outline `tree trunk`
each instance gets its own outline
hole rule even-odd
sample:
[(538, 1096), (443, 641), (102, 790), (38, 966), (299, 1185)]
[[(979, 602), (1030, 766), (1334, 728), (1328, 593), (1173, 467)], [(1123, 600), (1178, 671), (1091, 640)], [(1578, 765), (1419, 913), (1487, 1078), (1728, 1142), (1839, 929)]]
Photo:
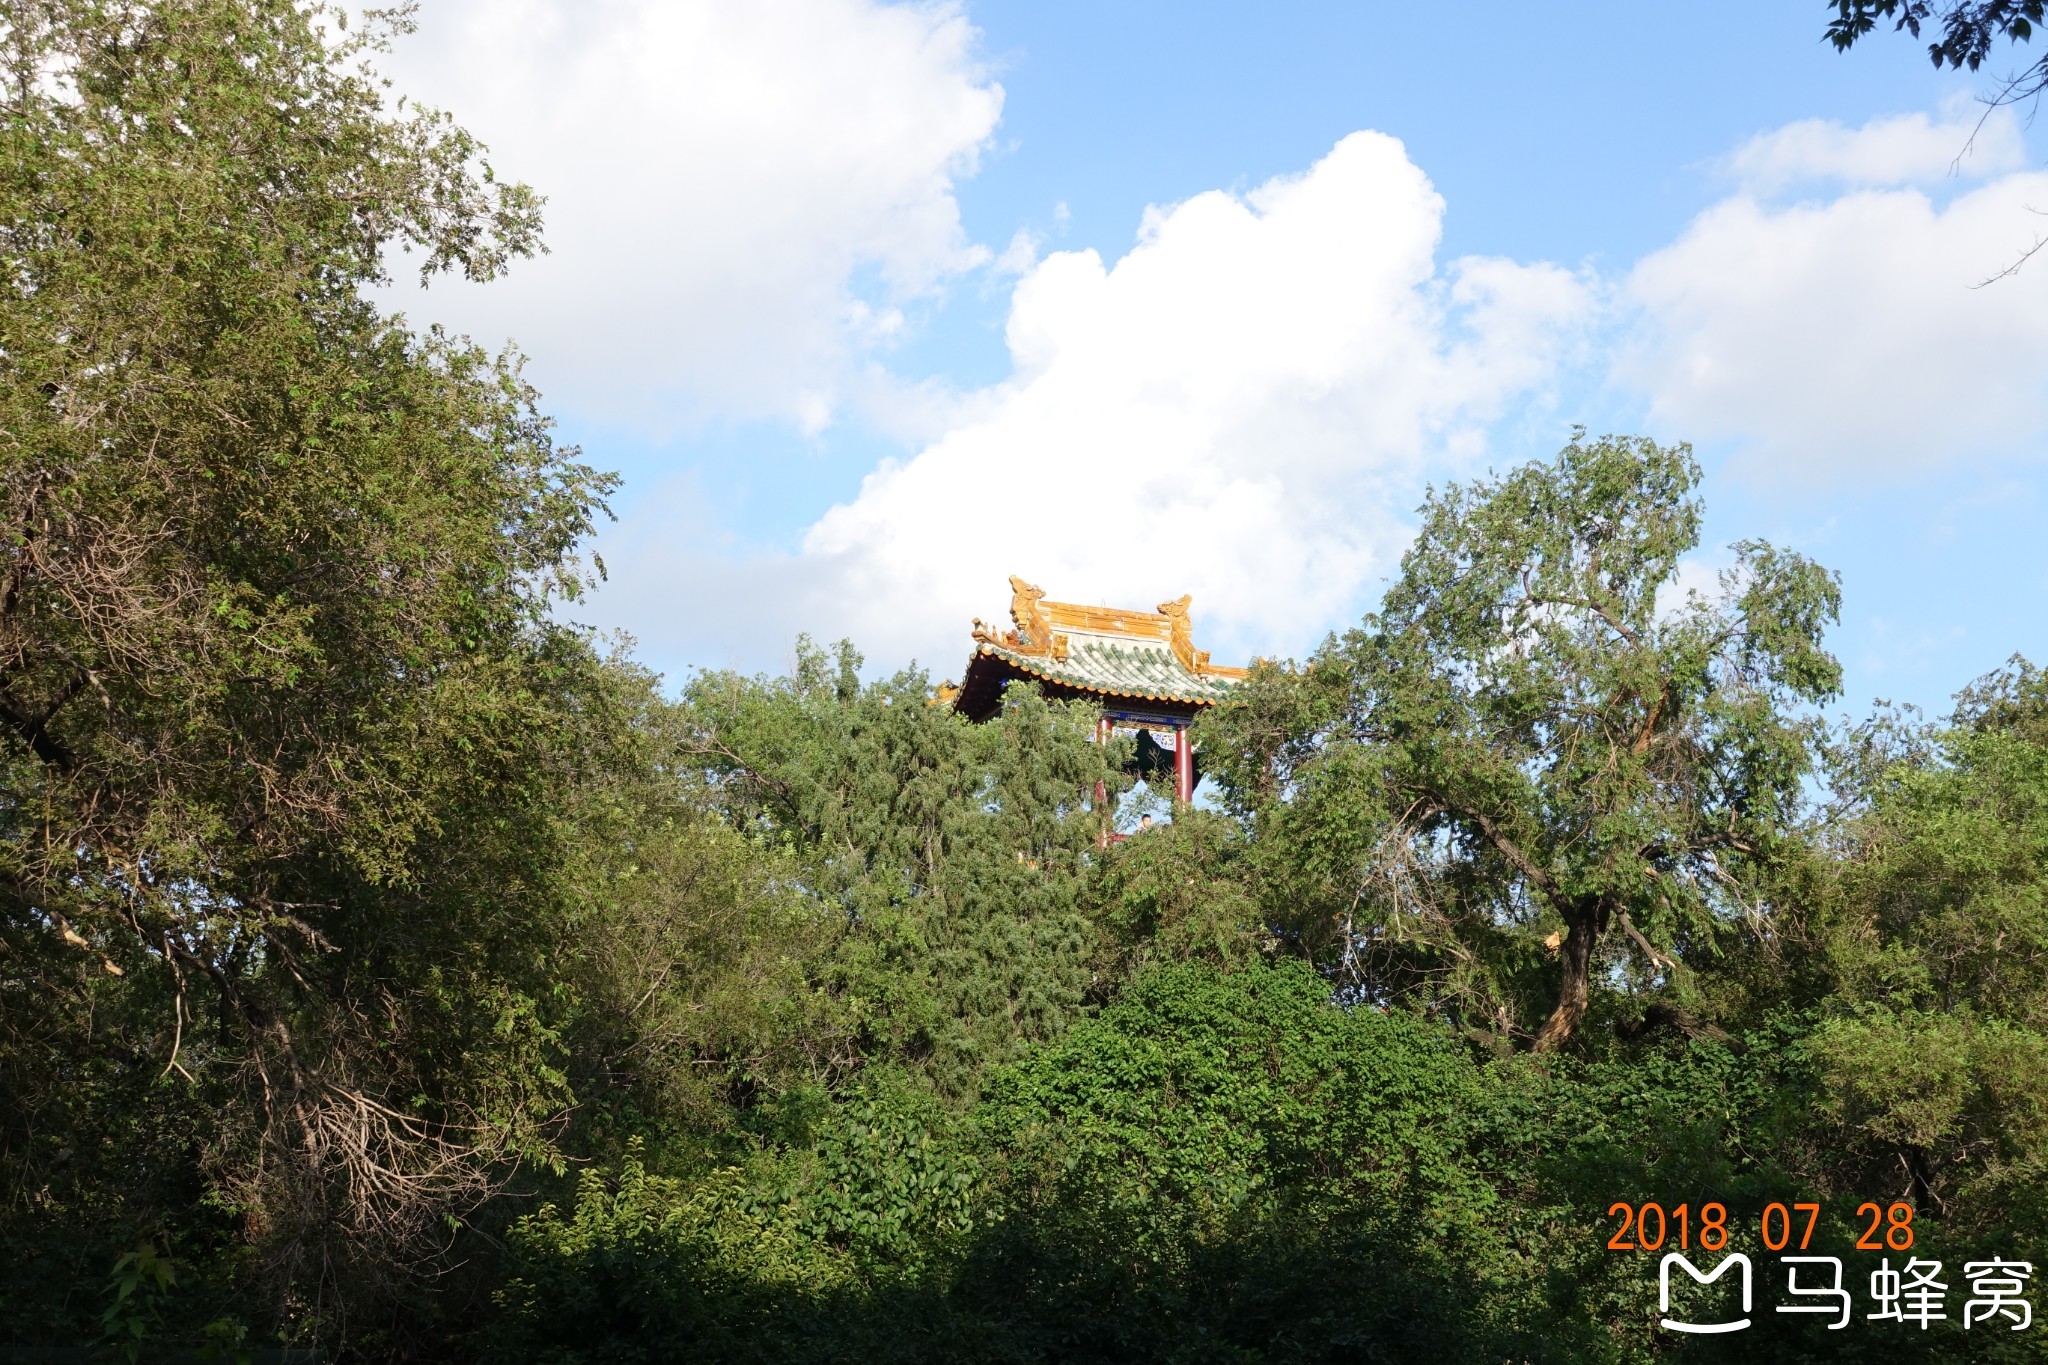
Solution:
[(1596, 902), (1566, 910), (1567, 933), (1560, 947), (1561, 978), (1557, 1003), (1535, 1038), (1532, 1051), (1542, 1053), (1554, 1050), (1568, 1040), (1584, 1016), (1589, 998), (1590, 970), (1594, 954), (1611, 918), (1606, 905)]

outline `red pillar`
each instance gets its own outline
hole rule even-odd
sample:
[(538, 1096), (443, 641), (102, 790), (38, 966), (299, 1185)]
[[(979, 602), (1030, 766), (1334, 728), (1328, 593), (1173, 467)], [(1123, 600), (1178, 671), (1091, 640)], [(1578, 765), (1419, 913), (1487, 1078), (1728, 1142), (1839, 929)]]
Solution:
[[(1108, 847), (1109, 821), (1105, 783), (1099, 779), (1094, 785), (1094, 809), (1099, 822), (1097, 841), (1098, 850)], [(1111, 733), (1111, 723), (1106, 719), (1099, 719), (1094, 738), (1097, 744), (1106, 743)]]
[[(1110, 721), (1104, 719), (1098, 721), (1093, 740), (1099, 745), (1107, 743), (1110, 737), (1112, 728)], [(1096, 808), (1100, 810), (1106, 803), (1106, 787), (1103, 781), (1098, 780), (1094, 785), (1094, 800)]]
[(1191, 801), (1194, 789), (1193, 752), (1189, 730), (1184, 726), (1176, 730), (1175, 759), (1175, 774), (1176, 804), (1185, 805)]

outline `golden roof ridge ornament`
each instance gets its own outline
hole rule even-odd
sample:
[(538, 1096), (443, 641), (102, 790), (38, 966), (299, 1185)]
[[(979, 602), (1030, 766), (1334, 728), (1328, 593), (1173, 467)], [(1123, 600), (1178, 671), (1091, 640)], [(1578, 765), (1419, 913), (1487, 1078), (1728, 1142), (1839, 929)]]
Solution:
[(1009, 575), (1012, 592), (1010, 611), (1015, 630), (999, 634), (992, 630), (978, 617), (974, 618), (972, 637), (976, 642), (992, 644), (1019, 654), (1065, 660), (1068, 652), (1068, 637), (1055, 631), (1052, 622), (1040, 605), (1046, 596), (1044, 590), (1015, 575)]
[(1177, 660), (1192, 673), (1200, 675), (1209, 671), (1209, 651), (1197, 651), (1192, 644), (1192, 628), (1190, 614), (1192, 594), (1184, 594), (1180, 598), (1159, 604), (1157, 610), (1170, 621), (1170, 646)]
[(1012, 592), (1010, 613), (1020, 640), (1027, 652), (1044, 653), (1049, 649), (1052, 632), (1051, 623), (1039, 605), (1046, 596), (1045, 591), (1013, 574), (1008, 577)]

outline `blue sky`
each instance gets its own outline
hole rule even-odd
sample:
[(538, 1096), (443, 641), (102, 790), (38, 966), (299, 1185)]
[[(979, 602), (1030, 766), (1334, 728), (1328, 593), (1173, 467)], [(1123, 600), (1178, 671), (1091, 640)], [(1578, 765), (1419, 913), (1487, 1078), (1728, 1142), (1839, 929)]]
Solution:
[(1883, 34), (1847, 56), (1824, 45), (1819, 4), (1495, 6), (1469, 13), (1411, 6), (993, 3), (898, 7), (865, 0), (430, 0), (391, 66), (401, 87), (446, 106), (490, 143), (497, 168), (549, 194), (551, 255), (488, 287), (393, 293), (399, 307), (523, 349), (564, 435), (628, 480), (600, 548), (612, 579), (578, 617), (633, 633), (653, 666), (779, 668), (795, 631), (853, 636), (880, 669), (917, 657), (941, 675), (959, 667), (969, 614), (1000, 615), (1012, 571), (1064, 598), (1137, 606), (1193, 590), (1198, 633), (1218, 654), (1301, 653), (1369, 608), (1398, 559), (1424, 486), (1553, 453), (1572, 423), (1693, 441), (1708, 472), (1709, 538), (1687, 581), (1709, 583), (1726, 541), (1763, 535), (1841, 570), (1850, 710), (1883, 696), (1942, 711), (1953, 690), (2014, 652), (2048, 656), (2041, 457), (2048, 430), (2048, 265), (1972, 290), (2048, 229), (2048, 176), (2023, 121), (1995, 118), (1963, 156), (1985, 78), (1933, 72), (1912, 40)]

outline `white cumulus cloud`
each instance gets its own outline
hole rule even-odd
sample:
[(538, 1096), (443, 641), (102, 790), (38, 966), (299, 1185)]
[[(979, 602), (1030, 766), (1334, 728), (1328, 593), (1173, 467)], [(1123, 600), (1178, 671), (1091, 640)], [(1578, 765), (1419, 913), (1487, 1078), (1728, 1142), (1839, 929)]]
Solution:
[(1639, 262), (1627, 282), (1642, 325), (1616, 367), (1625, 382), (1649, 394), (1655, 430), (1668, 435), (1736, 443), (1750, 474), (1823, 480), (1920, 472), (1967, 459), (2006, 457), (2038, 450), (2048, 421), (2048, 255), (1981, 288), (2048, 233), (2048, 174), (2017, 171), (1940, 203), (1918, 188), (1866, 190), (1780, 207), (1744, 192), (1715, 205), (1693, 221), (1674, 243)]
[(423, 296), (396, 289), (393, 302), (418, 318), (446, 321), (491, 344), (511, 336), (535, 357), (535, 373), (557, 407), (661, 431), (704, 417), (776, 417), (814, 428), (829, 421), (873, 353), (901, 331), (900, 306), (987, 257), (963, 235), (953, 188), (989, 143), (1004, 94), (975, 58), (975, 32), (956, 5), (827, 0), (426, 0), (417, 35), (402, 42), (390, 64), (399, 90), (455, 113), (490, 146), (498, 170), (547, 194), (547, 257), (518, 264), (509, 278), (481, 288), (440, 281)]
[(705, 608), (712, 631), (844, 630), (888, 659), (915, 653), (945, 670), (959, 653), (970, 615), (1001, 616), (1009, 573), (1021, 573), (1058, 598), (1142, 606), (1191, 591), (1200, 634), (1220, 658), (1264, 649), (1298, 653), (1394, 566), (1421, 474), (1470, 464), (1483, 450), (1485, 424), (1513, 399), (1543, 385), (1591, 303), (1583, 282), (1563, 269), (1486, 258), (1436, 264), (1443, 201), (1394, 138), (1359, 132), (1309, 170), (1241, 194), (1213, 191), (1147, 214), (1132, 250), (1111, 265), (1093, 251), (1055, 252), (1026, 266), (1013, 295), (1006, 334), (1015, 372), (912, 458), (886, 463), (807, 531), (800, 554), (723, 567), (628, 525), (607, 555), (617, 580), (696, 582), (691, 603), (672, 603), (671, 621)]
[(2018, 116), (2009, 106), (1978, 114), (1964, 106), (1939, 119), (1922, 112), (1879, 119), (1853, 129), (1831, 120), (1805, 119), (1751, 138), (1722, 161), (1722, 169), (1747, 190), (1769, 195), (1795, 186), (1818, 183), (1866, 187), (1923, 184), (1949, 178), (1978, 178), (2016, 170), (2025, 163), (2026, 150)]

